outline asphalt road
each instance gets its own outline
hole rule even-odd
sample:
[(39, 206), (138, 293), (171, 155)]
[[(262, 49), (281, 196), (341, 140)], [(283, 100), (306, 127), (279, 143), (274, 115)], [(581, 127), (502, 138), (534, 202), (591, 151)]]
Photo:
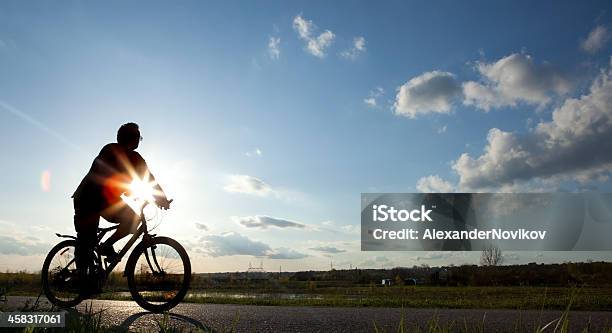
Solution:
[[(263, 306), (183, 303), (173, 309), (170, 315), (170, 325), (188, 328), (198, 328), (208, 331), (227, 332), (231, 331), (242, 332), (370, 332), (374, 330), (374, 322), (380, 331), (397, 332), (401, 317), (408, 328), (419, 326), (426, 327), (431, 319), (437, 316), (440, 323), (444, 325), (454, 322), (454, 328), (459, 332), (463, 327), (484, 328), (484, 332), (513, 332), (534, 331), (534, 327), (541, 326), (561, 317), (562, 311), (536, 311), (457, 309), (419, 309), (373, 308), (305, 307), (277, 306)], [(146, 312), (135, 303), (126, 301), (87, 300), (77, 307), (78, 311), (85, 312), (85, 306), (91, 306), (94, 311), (102, 311), (103, 324), (131, 330), (156, 329), (163, 316)], [(580, 331), (588, 325), (596, 332), (612, 328), (612, 312), (594, 312), (572, 311), (569, 316), (570, 332)], [(10, 297), (5, 307), (14, 309), (32, 301), (32, 297)], [(555, 324), (552, 324), (545, 332), (552, 332)]]

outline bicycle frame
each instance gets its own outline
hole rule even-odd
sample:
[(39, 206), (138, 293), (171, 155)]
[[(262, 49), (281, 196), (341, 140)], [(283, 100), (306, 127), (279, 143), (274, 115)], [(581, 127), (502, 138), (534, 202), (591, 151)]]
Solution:
[[(105, 278), (107, 278), (113, 270), (123, 258), (141, 235), (143, 236), (141, 243), (149, 241), (154, 235), (148, 234), (147, 222), (144, 213), (144, 208), (148, 205), (148, 201), (140, 207), (140, 223), (139, 227), (126, 244), (120, 251), (115, 259), (109, 263), (105, 261), (106, 266), (103, 266), (101, 260), (101, 256), (98, 252), (98, 259), (105, 274)], [(102, 231), (98, 237), (98, 244), (106, 233), (107, 232), (115, 229), (119, 226), (114, 226), (106, 229), (101, 229)], [(154, 262), (159, 273), (161, 271), (154, 251), (150, 251)], [(155, 272), (154, 268), (150, 261), (148, 251), (145, 251), (145, 256), (148, 264), (152, 271)]]
[[(108, 259), (103, 262), (101, 256), (97, 250), (97, 257), (93, 259), (98, 262), (99, 265), (104, 273), (104, 278), (106, 279), (131, 248), (141, 235), (143, 236), (141, 243), (147, 242), (156, 235), (148, 234), (147, 222), (144, 213), (144, 208), (149, 204), (146, 201), (140, 208), (140, 223), (137, 230), (118, 254), (118, 256), (112, 261), (108, 262)], [(158, 274), (163, 273), (159, 265), (154, 251), (151, 251), (151, 255), (157, 269), (157, 273), (153, 268), (154, 268), (149, 257), (148, 251), (145, 251), (145, 256), (148, 264), (154, 274)], [(98, 231), (96, 248), (104, 236), (108, 232), (117, 229), (118, 225), (106, 228), (99, 228)], [(57, 236), (63, 238), (69, 238), (76, 239), (76, 237), (69, 235), (63, 235), (56, 233)], [(68, 266), (76, 259), (73, 259), (66, 265)]]

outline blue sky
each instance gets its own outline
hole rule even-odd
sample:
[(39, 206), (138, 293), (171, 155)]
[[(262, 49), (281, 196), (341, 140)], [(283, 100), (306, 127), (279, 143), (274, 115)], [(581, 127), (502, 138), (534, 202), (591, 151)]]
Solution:
[[(176, 203), (159, 229), (189, 245), (196, 271), (237, 271), (261, 259), (269, 269), (326, 269), (333, 260), (337, 267), (353, 266), (368, 267), (476, 262), (478, 253), (359, 253), (359, 196), (360, 192), (471, 191), (570, 191), (586, 189), (610, 192), (612, 120), (610, 104), (611, 6), (606, 2), (396, 2), (185, 2), (177, 3), (151, 2), (1, 2), (0, 6), (0, 144), (4, 156), (0, 168), (0, 224), (6, 232), (0, 254), (0, 269), (37, 269), (55, 231), (72, 232), (71, 194), (100, 148), (114, 139), (118, 125), (131, 120), (140, 124), (144, 140), (139, 150)], [(509, 255), (508, 262), (610, 259), (608, 253), (520, 253)], [(41, 187), (42, 174), (50, 175), (50, 185)]]

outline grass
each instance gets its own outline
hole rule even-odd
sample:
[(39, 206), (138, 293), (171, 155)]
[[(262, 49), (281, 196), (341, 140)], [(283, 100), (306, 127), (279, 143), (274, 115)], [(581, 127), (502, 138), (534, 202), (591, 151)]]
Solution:
[[(558, 287), (457, 287), (413, 286), (402, 286), (376, 287), (340, 287), (317, 288), (309, 290), (299, 289), (258, 289), (254, 290), (242, 289), (215, 289), (191, 290), (184, 302), (195, 303), (288, 306), (326, 306), (349, 307), (444, 308), (466, 309), (473, 308), (483, 309), (564, 310), (570, 299), (574, 290), (580, 291), (573, 299), (572, 309), (590, 311), (612, 311), (612, 288), (602, 288), (584, 287), (578, 288)], [(116, 300), (132, 300), (128, 292), (108, 292), (98, 295), (97, 299)], [(10, 295), (26, 295), (35, 296), (39, 293), (27, 292), (15, 292)]]
[[(457, 287), (399, 286), (397, 287), (373, 287), (335, 288), (331, 290), (316, 290), (308, 292), (291, 292), (296, 298), (286, 297), (288, 293), (248, 292), (233, 291), (224, 296), (224, 292), (204, 291), (214, 295), (204, 295), (193, 289), (184, 302), (198, 303), (221, 304), (302, 306), (374, 307), (438, 308), (519, 309), (545, 309), (564, 310), (571, 299), (573, 310), (612, 311), (612, 288), (557, 288), (535, 287)], [(112, 300), (131, 300), (130, 294), (104, 293), (98, 298)], [(234, 293), (244, 297), (233, 297)]]
[[(396, 329), (390, 332), (407, 333), (447, 333), (451, 332), (474, 333), (482, 333), (490, 331), (486, 325), (486, 313), (483, 317), (482, 320), (470, 325), (464, 318), (463, 323), (454, 320), (443, 322), (437, 313), (433, 315), (423, 326), (416, 323), (411, 323), (406, 320), (403, 311)], [(543, 333), (547, 332), (556, 333), (566, 333), (570, 332), (570, 315), (572, 308), (572, 304), (579, 295), (579, 291), (573, 291), (570, 297), (570, 299), (560, 317), (543, 324), (539, 322), (529, 330), (535, 333)], [(592, 329), (590, 321), (584, 327), (579, 328), (577, 332), (588, 333), (593, 332), (612, 333), (612, 328), (608, 323), (603, 327), (598, 330)], [(526, 332), (528, 331), (520, 317), (514, 321), (513, 332)], [(388, 332), (381, 327), (375, 320), (372, 324), (373, 328), (372, 331), (378, 333)]]

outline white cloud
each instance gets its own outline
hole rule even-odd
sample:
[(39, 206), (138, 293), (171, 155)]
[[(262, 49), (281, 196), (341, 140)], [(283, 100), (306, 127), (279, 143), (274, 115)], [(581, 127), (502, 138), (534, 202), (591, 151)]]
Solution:
[(297, 228), (301, 229), (306, 228), (306, 225), (301, 223), (285, 219), (266, 216), (255, 215), (255, 216), (233, 217), (234, 221), (248, 228), (254, 228), (267, 229), (268, 227), (285, 228)]
[(265, 196), (272, 193), (272, 188), (267, 184), (258, 178), (246, 175), (233, 175), (229, 177), (229, 183), (224, 187), (224, 191), (231, 192), (249, 194), (253, 194), (261, 196)]
[(349, 234), (358, 234), (360, 233), (360, 229), (358, 226), (352, 225), (345, 225), (340, 228), (346, 233)]
[(497, 90), (486, 85), (473, 81), (463, 82), (462, 86), (465, 98), (463, 103), (466, 105), (472, 105), (487, 112), (494, 108), (498, 108), (509, 105), (516, 106), (516, 102), (505, 96)]
[(334, 33), (330, 30), (326, 30), (317, 36), (312, 35), (316, 29), (316, 27), (311, 20), (304, 19), (301, 15), (297, 15), (293, 21), (293, 26), (300, 38), (306, 42), (306, 50), (313, 55), (322, 58), (326, 55), (326, 50), (332, 43), (335, 37)]
[(318, 57), (324, 57), (326, 48), (331, 44), (335, 36), (331, 31), (327, 30), (324, 32), (315, 39), (308, 40), (307, 50), (308, 49), (310, 53)]
[(451, 113), (453, 100), (461, 93), (461, 86), (456, 80), (454, 75), (447, 72), (434, 71), (427, 72), (413, 78), (398, 88), (395, 103), (393, 107), (396, 114), (412, 118), (422, 114), (433, 113)]
[(258, 257), (267, 257), (271, 259), (300, 259), (307, 256), (291, 249), (281, 247), (281, 248), (272, 249), (270, 246), (260, 241), (252, 240), (246, 236), (233, 232), (216, 235), (207, 235), (200, 238), (201, 245), (196, 247), (194, 251), (213, 257), (240, 255), (248, 255)]
[(379, 105), (377, 101), (380, 97), (384, 95), (384, 89), (381, 87), (377, 87), (373, 90), (372, 90), (368, 93), (368, 97), (363, 100), (363, 101), (366, 105), (370, 107), (375, 108)]
[(472, 105), (486, 111), (495, 108), (506, 106), (514, 107), (521, 102), (533, 105), (543, 106), (549, 102), (554, 95), (563, 95), (569, 92), (571, 88), (571, 83), (565, 75), (547, 63), (536, 64), (530, 55), (514, 53), (493, 63), (477, 62), (476, 67), (481, 76), (481, 82), (470, 81), (463, 83), (464, 105)]
[(207, 227), (204, 223), (196, 222), (195, 225), (196, 228), (200, 230), (207, 231), (209, 230), (208, 225)]
[(454, 192), (454, 187), (448, 182), (443, 179), (437, 175), (432, 175), (420, 178), (417, 183), (416, 187), (419, 192), (426, 193), (447, 193)]
[(369, 98), (365, 98), (363, 101), (365, 104), (371, 107), (376, 107), (377, 105), (376, 99), (372, 97), (367, 97)]
[(329, 246), (319, 246), (315, 247), (309, 248), (311, 250), (328, 254), (336, 254), (346, 252), (346, 250), (335, 248), (337, 247)]
[(442, 126), (437, 129), (437, 133), (440, 134), (442, 134), (446, 132), (447, 130), (447, 125), (444, 125)]
[(454, 162), (453, 168), (460, 177), (459, 186), (461, 190), (478, 190), (520, 185), (520, 183), (535, 180), (554, 182), (567, 179), (583, 182), (606, 179), (612, 170), (612, 148), (612, 69), (608, 69), (600, 73), (592, 84), (588, 93), (578, 98), (568, 98), (552, 113), (552, 120), (538, 123), (534, 130), (524, 135), (504, 131), (494, 128), (489, 131), (487, 139), (488, 143), (482, 155), (474, 158), (465, 152)]
[(254, 150), (246, 152), (245, 155), (245, 156), (250, 157), (261, 157), (263, 154), (262, 150), (258, 148), (255, 148)]
[(356, 37), (354, 38), (352, 47), (348, 49), (341, 52), (340, 55), (346, 59), (355, 60), (358, 56), (366, 51), (366, 47), (365, 45), (366, 43), (365, 38), (360, 36), (361, 37)]
[(268, 46), (268, 53), (271, 59), (276, 60), (278, 60), (280, 56), (280, 37), (269, 37)]
[(267, 244), (257, 241), (252, 240), (247, 237), (233, 232), (217, 235), (210, 235), (204, 236), (200, 239), (203, 243), (202, 248), (202, 252), (210, 256), (214, 257), (236, 255), (250, 255), (260, 257), (266, 256), (271, 250)]
[(30, 236), (30, 237), (27, 236), (22, 239), (16, 237), (8, 236), (0, 236), (0, 254), (4, 254), (9, 255), (14, 254), (23, 256), (37, 254), (43, 254), (50, 250), (51, 245), (40, 243), (38, 239), (34, 237)]
[(597, 52), (603, 48), (603, 47), (609, 40), (612, 36), (606, 27), (600, 25), (594, 28), (589, 34), (586, 39), (581, 42), (580, 46), (585, 52), (593, 54)]
[(307, 255), (291, 249), (283, 247), (282, 247), (275, 249), (268, 253), (268, 258), (273, 259), (301, 259), (307, 257)]

